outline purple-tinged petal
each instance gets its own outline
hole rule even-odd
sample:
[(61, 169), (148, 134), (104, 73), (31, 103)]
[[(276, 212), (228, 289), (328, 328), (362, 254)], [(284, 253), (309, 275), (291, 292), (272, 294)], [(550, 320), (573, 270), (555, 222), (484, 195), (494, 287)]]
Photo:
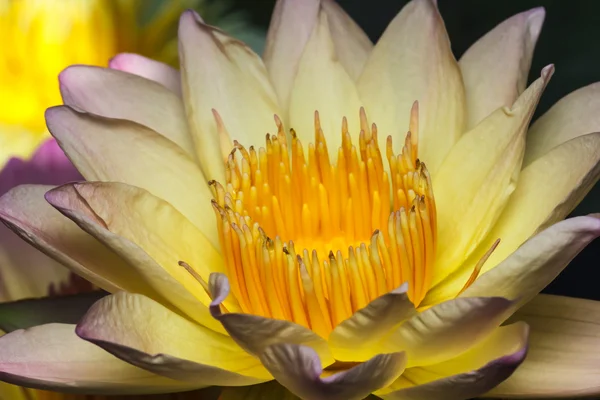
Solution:
[(280, 383), (302, 399), (319, 400), (362, 400), (372, 392), (387, 386), (396, 380), (403, 372), (406, 364), (406, 353), (380, 354), (363, 363), (344, 371), (322, 378), (323, 369), (318, 354), (310, 347), (300, 345), (283, 343), (268, 346), (260, 356), (261, 361), (276, 379)]
[(179, 71), (168, 65), (145, 57), (138, 54), (130, 53), (120, 53), (111, 59), (109, 63), (109, 68), (131, 73), (159, 83), (177, 94), (181, 97), (181, 81)]

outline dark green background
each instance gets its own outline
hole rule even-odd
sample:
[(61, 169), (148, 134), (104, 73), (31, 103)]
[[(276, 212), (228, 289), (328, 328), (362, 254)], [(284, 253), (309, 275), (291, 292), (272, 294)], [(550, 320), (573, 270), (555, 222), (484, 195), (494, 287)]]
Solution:
[[(592, 0), (514, 0), (502, 1), (474, 0), (438, 0), (439, 6), (444, 19), (457, 58), (477, 39), (505, 19), (519, 12), (541, 6), (546, 8), (546, 20), (537, 46), (532, 65), (530, 80), (537, 78), (542, 68), (551, 63), (555, 63), (556, 71), (540, 103), (536, 116), (540, 115), (559, 99), (575, 89), (600, 80), (600, 1)], [(598, 285), (600, 274), (600, 240), (597, 240), (580, 254), (570, 265), (544, 292), (600, 300), (600, 289)], [(367, 33), (373, 41), (377, 40), (390, 21), (407, 2), (399, 0), (339, 0), (339, 2)], [(253, 22), (267, 29), (274, 2), (269, 0), (259, 1), (237, 0), (235, 4), (236, 8), (245, 10)], [(596, 186), (572, 214), (577, 215), (600, 211), (600, 184)]]

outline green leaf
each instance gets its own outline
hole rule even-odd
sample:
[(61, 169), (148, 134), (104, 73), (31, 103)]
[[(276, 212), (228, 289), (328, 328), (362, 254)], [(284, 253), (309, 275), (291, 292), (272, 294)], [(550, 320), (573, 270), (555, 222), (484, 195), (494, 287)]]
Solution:
[(56, 323), (77, 324), (80, 319), (95, 302), (109, 293), (102, 291), (93, 291), (95, 292), (65, 296), (23, 300), (19, 301), (0, 304), (0, 330), (7, 333), (15, 330), (28, 328), (39, 325), (51, 323)]

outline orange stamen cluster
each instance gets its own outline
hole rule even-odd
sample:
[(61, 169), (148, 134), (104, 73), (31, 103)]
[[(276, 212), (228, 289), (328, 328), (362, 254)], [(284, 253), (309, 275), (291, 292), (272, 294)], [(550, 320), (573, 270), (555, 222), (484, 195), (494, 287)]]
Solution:
[(412, 110), (410, 128), (400, 155), (394, 155), (391, 136), (386, 141), (387, 169), (384, 164), (379, 145), (376, 125), (368, 126), (365, 114), (361, 109), (361, 131), (358, 138), (358, 146), (354, 146), (345, 119), (342, 124), (342, 144), (337, 153), (337, 162), (332, 164), (317, 112), (315, 116), (315, 144), (310, 144), (306, 152), (293, 130), (289, 144), (280, 121), (276, 118), (278, 134), (266, 136), (266, 149), (245, 148), (237, 143), (227, 161), (225, 186), (213, 181), (211, 185), (215, 199), (213, 204), (218, 220), (220, 240), (233, 295), (243, 312), (293, 321), (326, 335), (338, 324), (374, 299), (408, 281), (410, 299), (418, 306), (431, 284), (436, 238), (436, 213), (430, 177), (425, 166), (417, 157), (417, 104)]

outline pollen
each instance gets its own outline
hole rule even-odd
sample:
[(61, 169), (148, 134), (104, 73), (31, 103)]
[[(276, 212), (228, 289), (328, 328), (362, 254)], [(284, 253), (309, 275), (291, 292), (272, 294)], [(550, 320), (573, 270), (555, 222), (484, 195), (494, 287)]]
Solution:
[(395, 155), (390, 135), (381, 146), (376, 125), (368, 125), (364, 110), (360, 110), (361, 130), (354, 142), (345, 119), (341, 123), (342, 143), (336, 154), (330, 154), (317, 112), (314, 119), (315, 141), (305, 148), (292, 129), (289, 141), (281, 121), (276, 117), (277, 135), (266, 135), (266, 146), (259, 149), (252, 147), (247, 149), (236, 142), (226, 162), (226, 184), (210, 181), (222, 249), (233, 295), (243, 312), (292, 321), (326, 336), (338, 324), (376, 298), (408, 282), (410, 299), (416, 306), (421, 302), (431, 285), (436, 241), (436, 210), (430, 176), (424, 163), (418, 159), (418, 103), (411, 110), (410, 126), (400, 153)]

